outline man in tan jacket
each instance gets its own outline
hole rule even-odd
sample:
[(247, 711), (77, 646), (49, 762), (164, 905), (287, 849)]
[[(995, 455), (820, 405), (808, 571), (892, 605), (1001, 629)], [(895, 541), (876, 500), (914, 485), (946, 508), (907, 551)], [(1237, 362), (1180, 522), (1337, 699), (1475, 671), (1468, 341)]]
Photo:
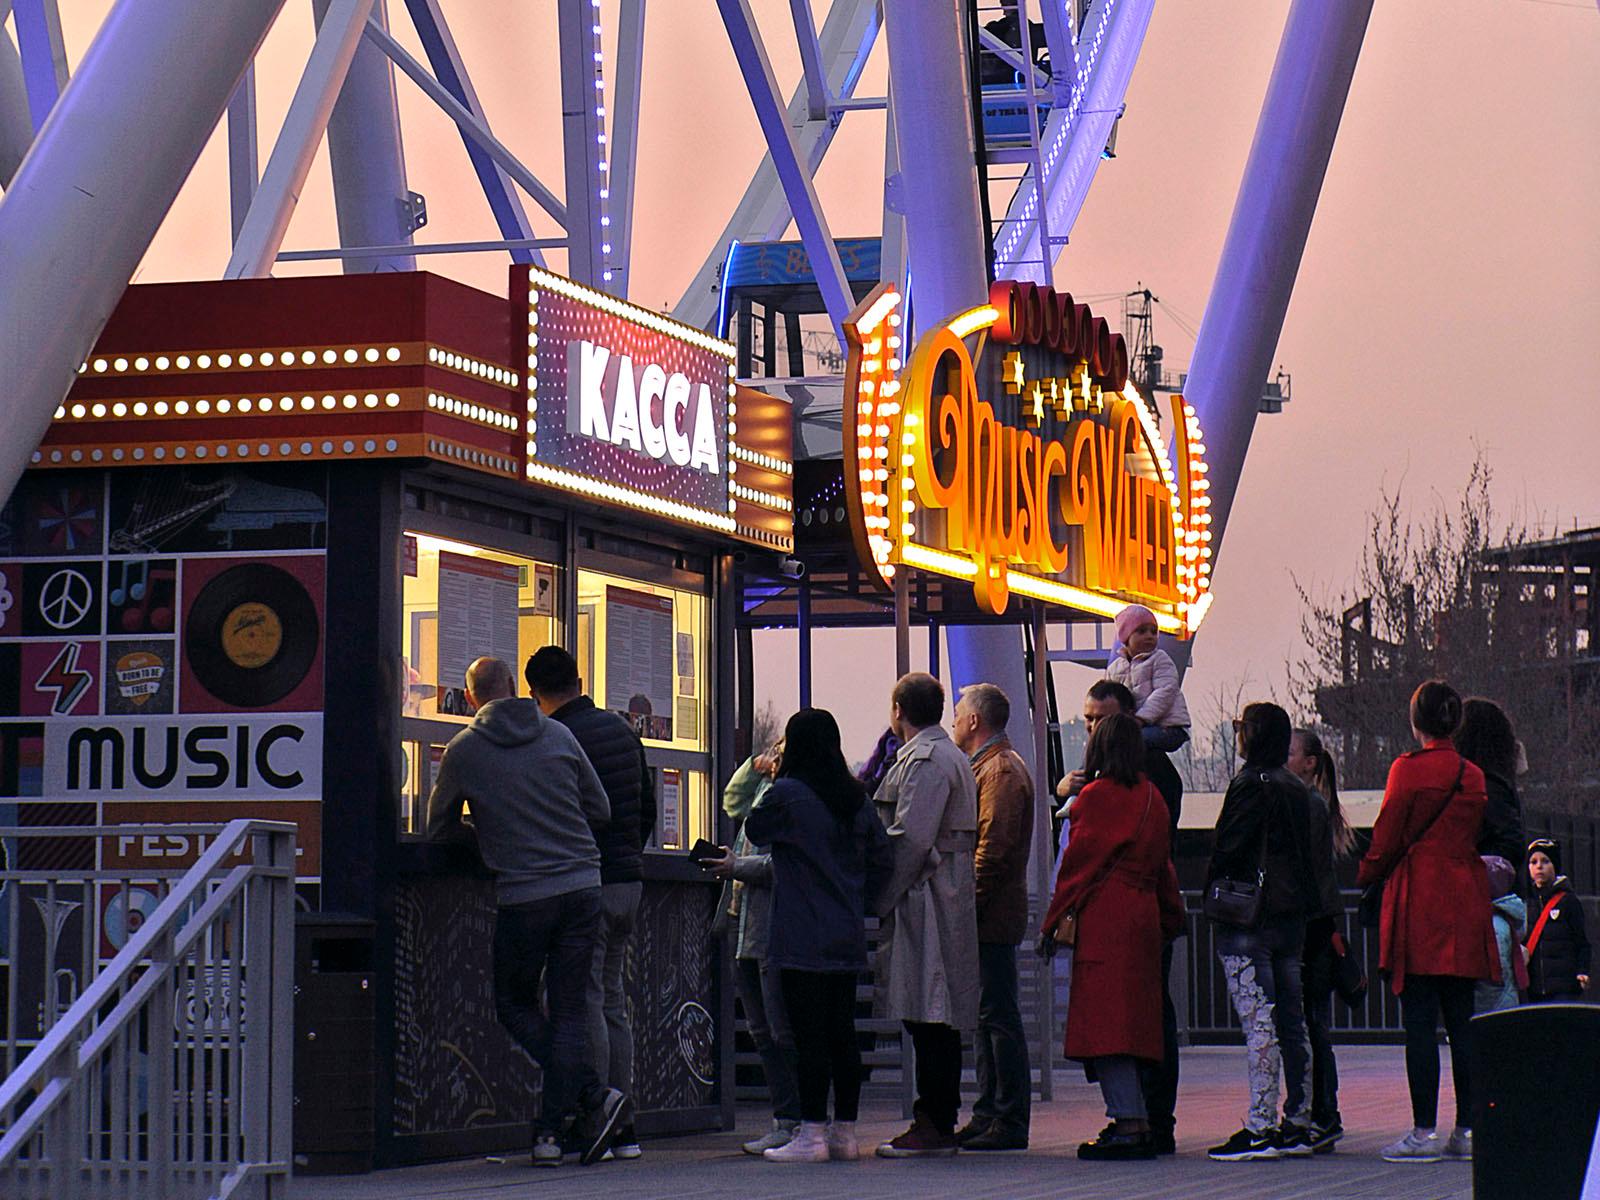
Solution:
[(876, 907), (882, 922), (876, 964), (879, 1015), (903, 1021), (915, 1046), (917, 1096), (912, 1127), (877, 1149), (881, 1157), (895, 1158), (955, 1154), (959, 1148), (955, 1130), (960, 1101), (961, 1033), (975, 1031), (978, 1013), (978, 956), (974, 869), (977, 820), (976, 786), (969, 762), (940, 724), (944, 711), (944, 688), (931, 674), (911, 673), (898, 680), (891, 696), (891, 720), (902, 744), (875, 798), (894, 853), (893, 873), (878, 895)]
[(1016, 1150), (1028, 1147), (1032, 1084), (1028, 1045), (1020, 1010), (1016, 947), (1028, 932), (1027, 865), (1030, 853), (1035, 797), (1032, 776), (1006, 735), (1011, 707), (1006, 694), (994, 684), (980, 683), (964, 688), (954, 714), (952, 740), (971, 761), (977, 784), (978, 814), (975, 872), (980, 991), (975, 1057), (979, 1094), (973, 1104), (971, 1120), (958, 1134), (963, 1150)]

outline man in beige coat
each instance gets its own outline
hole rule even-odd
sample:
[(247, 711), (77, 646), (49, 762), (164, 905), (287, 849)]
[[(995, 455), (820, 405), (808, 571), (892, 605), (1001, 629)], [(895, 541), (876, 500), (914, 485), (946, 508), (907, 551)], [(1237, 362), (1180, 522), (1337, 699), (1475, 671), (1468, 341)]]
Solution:
[(878, 896), (877, 911), (884, 922), (876, 961), (879, 1015), (903, 1020), (915, 1046), (917, 1095), (913, 1124), (906, 1132), (877, 1148), (879, 1156), (894, 1158), (955, 1154), (959, 1147), (955, 1129), (960, 1100), (961, 1034), (977, 1028), (979, 974), (974, 863), (977, 822), (976, 786), (970, 763), (941, 726), (945, 698), (943, 686), (929, 674), (911, 673), (897, 681), (891, 696), (891, 722), (903, 743), (875, 798), (894, 852), (894, 872)]

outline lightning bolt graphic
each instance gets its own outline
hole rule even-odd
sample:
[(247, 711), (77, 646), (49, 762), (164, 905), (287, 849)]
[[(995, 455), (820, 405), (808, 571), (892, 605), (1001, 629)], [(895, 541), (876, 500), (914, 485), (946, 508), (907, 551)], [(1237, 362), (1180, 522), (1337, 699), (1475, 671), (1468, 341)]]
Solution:
[(55, 699), (52, 704), (52, 714), (57, 715), (68, 715), (92, 682), (92, 675), (86, 671), (78, 671), (77, 667), (81, 646), (75, 642), (66, 644), (35, 685), (36, 690), (55, 692)]

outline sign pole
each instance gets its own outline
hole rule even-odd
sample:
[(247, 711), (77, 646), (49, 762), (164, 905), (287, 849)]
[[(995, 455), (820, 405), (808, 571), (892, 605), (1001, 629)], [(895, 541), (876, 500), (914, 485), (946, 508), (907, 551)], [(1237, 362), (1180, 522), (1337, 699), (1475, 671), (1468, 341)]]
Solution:
[(894, 579), (895, 642), (896, 650), (896, 678), (901, 677), (910, 671), (910, 631), (909, 570), (902, 567), (896, 573)]
[[(1046, 605), (1038, 601), (1031, 606), (1033, 661), (1031, 706), (1034, 755), (1033, 767), (1035, 802), (1032, 860), (1034, 867), (1034, 888), (1041, 918), (1052, 897), (1052, 807), (1048, 776), (1046, 689), (1047, 672), (1051, 669), (1048, 656)], [(1035, 957), (1039, 1020), (1039, 1094), (1042, 1102), (1053, 1099), (1052, 1043), (1055, 1029), (1053, 963), (1049, 960)]]

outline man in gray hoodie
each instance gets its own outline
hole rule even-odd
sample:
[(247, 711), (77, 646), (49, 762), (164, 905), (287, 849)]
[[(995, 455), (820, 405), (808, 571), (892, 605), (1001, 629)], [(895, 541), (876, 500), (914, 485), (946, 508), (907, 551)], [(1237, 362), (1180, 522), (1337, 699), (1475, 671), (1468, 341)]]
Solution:
[[(466, 691), (477, 717), (448, 744), (429, 800), (429, 837), (447, 840), (471, 828), (485, 864), (496, 877), (497, 916), (494, 943), (494, 982), (497, 1016), (512, 1037), (544, 1071), (542, 1111), (534, 1126), (533, 1162), (541, 1167), (561, 1164), (561, 1125), (574, 1111), (585, 1166), (604, 1156), (625, 1097), (600, 1083), (589, 1056), (587, 1025), (589, 979), (600, 920), (600, 858), (593, 829), (610, 821), (609, 803), (599, 780), (574, 736), (565, 727), (544, 717), (534, 699), (517, 698), (511, 668), (500, 659), (478, 658), (467, 668)], [(548, 1016), (541, 1002), (541, 972), (548, 992)]]

